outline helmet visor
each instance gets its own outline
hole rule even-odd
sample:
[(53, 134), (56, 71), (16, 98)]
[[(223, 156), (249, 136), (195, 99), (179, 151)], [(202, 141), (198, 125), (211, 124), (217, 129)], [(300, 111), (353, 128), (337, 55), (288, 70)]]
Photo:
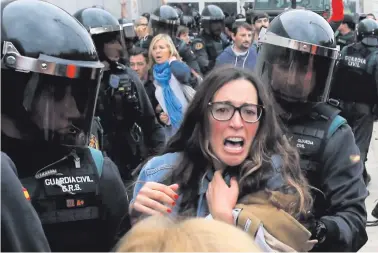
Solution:
[(327, 101), (330, 89), (330, 83), (336, 59), (318, 54), (314, 50), (310, 51), (300, 50), (293, 49), (290, 43), (285, 47), (268, 43), (262, 39), (263, 43), (259, 52), (259, 60), (257, 64), (257, 71), (265, 82), (270, 85), (274, 93), (279, 97), (289, 102), (322, 102)]
[(177, 30), (179, 25), (179, 21), (175, 22), (167, 22), (151, 19), (150, 22), (150, 28), (153, 33), (153, 36), (155, 36), (159, 34), (168, 34), (172, 38), (176, 37)]
[(121, 25), (123, 28), (123, 33), (125, 38), (128, 39), (134, 39), (136, 36), (136, 34), (134, 26), (132, 23), (130, 23)]
[(31, 78), (26, 86), (23, 97), (23, 106), (30, 116), (32, 122), (38, 128), (39, 138), (59, 144), (73, 146), (85, 146), (88, 142), (88, 138), (94, 113), (100, 78), (94, 80), (82, 79), (73, 79), (62, 77), (33, 73)]

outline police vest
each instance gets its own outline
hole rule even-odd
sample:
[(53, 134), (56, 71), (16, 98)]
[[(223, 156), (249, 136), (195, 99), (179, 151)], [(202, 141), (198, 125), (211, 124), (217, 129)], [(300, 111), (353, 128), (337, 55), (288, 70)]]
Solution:
[(210, 66), (213, 67), (215, 63), (216, 58), (219, 56), (228, 45), (227, 41), (225, 41), (223, 37), (218, 41), (214, 40), (214, 39), (207, 35), (208, 36), (203, 36), (204, 42), (205, 42), (206, 50), (208, 54), (209, 61), (211, 62)]
[(25, 178), (20, 180), (29, 193), (34, 207), (38, 214), (44, 229), (46, 236), (53, 251), (89, 251), (96, 250), (96, 242), (102, 242), (101, 227), (106, 225), (103, 222), (104, 210), (101, 203), (99, 185), (99, 179), (102, 173), (103, 159), (101, 152), (94, 149), (81, 149), (77, 148), (69, 155), (59, 161), (40, 171), (32, 178)]
[(289, 128), (291, 135), (289, 139), (297, 148), (300, 154), (300, 162), (301, 168), (313, 189), (312, 193), (316, 203), (315, 208), (321, 207), (325, 205), (325, 198), (323, 193), (319, 190), (322, 183), (320, 180), (321, 172), (323, 164), (321, 159), (327, 143), (330, 138), (342, 125), (346, 124), (346, 120), (338, 115), (341, 111), (328, 104), (319, 104), (314, 107), (307, 119), (303, 117), (296, 121), (291, 123), (290, 124)]
[(337, 69), (334, 75), (334, 79), (332, 87), (331, 97), (337, 99), (347, 102), (354, 102), (371, 104), (375, 104), (377, 98), (376, 81), (373, 73), (376, 66), (378, 50), (374, 51), (371, 51), (366, 47), (360, 43), (355, 44), (345, 48), (345, 52), (337, 65)]

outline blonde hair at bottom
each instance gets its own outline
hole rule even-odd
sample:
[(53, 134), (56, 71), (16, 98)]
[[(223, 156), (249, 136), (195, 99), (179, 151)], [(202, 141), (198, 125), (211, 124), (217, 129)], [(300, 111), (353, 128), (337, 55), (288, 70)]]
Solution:
[(138, 222), (120, 241), (115, 252), (262, 252), (256, 245), (248, 234), (233, 226), (216, 220), (209, 220), (202, 218), (192, 218), (177, 222), (166, 217), (158, 216), (152, 216)]

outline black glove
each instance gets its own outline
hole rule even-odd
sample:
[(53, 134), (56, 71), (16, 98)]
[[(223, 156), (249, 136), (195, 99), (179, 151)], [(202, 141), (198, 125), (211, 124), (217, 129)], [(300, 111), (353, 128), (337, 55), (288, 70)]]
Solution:
[(323, 222), (318, 220), (313, 223), (310, 229), (311, 233), (312, 233), (312, 237), (309, 239), (314, 239), (318, 240), (319, 245), (325, 241), (328, 230), (326, 226)]

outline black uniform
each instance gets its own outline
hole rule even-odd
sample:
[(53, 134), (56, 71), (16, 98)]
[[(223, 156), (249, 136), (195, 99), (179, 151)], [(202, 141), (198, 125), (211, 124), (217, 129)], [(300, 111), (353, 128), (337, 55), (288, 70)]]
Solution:
[[(141, 161), (151, 155), (158, 153), (165, 142), (165, 135), (162, 127), (158, 122), (151, 103), (142, 83), (135, 72), (127, 66), (121, 66), (121, 72), (113, 71), (106, 71), (103, 80), (103, 88), (100, 92), (100, 96), (98, 106), (98, 114), (102, 120), (102, 125), (104, 129), (104, 144), (103, 149), (117, 165), (124, 180), (131, 180), (131, 171), (137, 167)], [(120, 77), (120, 83), (122, 83), (118, 89), (109, 88), (109, 75), (116, 75)], [(122, 90), (123, 86), (129, 86), (131, 90)]]
[(201, 17), (203, 30), (198, 37), (195, 38), (192, 43), (192, 48), (197, 58), (198, 63), (200, 67), (201, 71), (204, 75), (210, 71), (211, 71), (215, 64), (216, 59), (219, 54), (222, 53), (225, 48), (230, 45), (226, 35), (221, 32), (225, 29), (224, 21), (225, 17), (223, 11), (217, 6), (213, 5), (209, 5), (204, 8)]
[(201, 76), (201, 71), (199, 66), (195, 55), (191, 49), (189, 45), (188, 45), (183, 41), (177, 38), (176, 37), (177, 30), (180, 23), (180, 18), (178, 12), (172, 7), (168, 5), (163, 5), (158, 8), (151, 14), (150, 21), (150, 25), (152, 29), (154, 36), (161, 34), (169, 34), (180, 56), (185, 63), (193, 70)]
[(357, 33), (359, 42), (345, 47), (341, 52), (341, 58), (334, 73), (331, 95), (331, 99), (337, 99), (333, 101), (342, 111), (341, 115), (346, 118), (353, 130), (357, 145), (361, 153), (361, 159), (364, 164), (364, 177), (367, 184), (369, 180), (365, 165), (372, 135), (374, 119), (374, 110), (377, 110), (378, 98), (378, 37), (376, 34), (378, 31), (378, 24), (373, 20), (365, 19), (359, 24)]
[[(149, 155), (155, 154), (165, 142), (165, 138), (163, 130), (161, 126), (157, 121), (154, 111), (147, 95), (140, 80), (135, 72), (128, 67), (122, 64), (122, 56), (118, 62), (108, 58), (104, 51), (104, 47), (105, 43), (111, 43), (118, 40), (119, 44), (124, 48), (123, 38), (128, 36), (124, 28), (120, 27), (118, 20), (108, 12), (98, 8), (88, 8), (77, 11), (74, 15), (92, 34), (93, 39), (100, 56), (100, 60), (105, 62), (109, 67), (105, 70), (101, 85), (97, 107), (96, 115), (100, 117), (102, 126), (104, 131), (104, 142), (101, 149), (115, 162), (119, 169), (122, 177), (124, 181), (131, 180), (131, 171), (144, 159)], [(104, 29), (104, 27), (112, 27), (112, 29)], [(92, 132), (97, 132), (94, 128)]]
[[(73, 17), (61, 9), (47, 2), (21, 0), (2, 3), (2, 44), (5, 48), (2, 52), (2, 123), (1, 150), (11, 158), (17, 168), (20, 180), (30, 195), (32, 204), (40, 217), (51, 251), (109, 251), (115, 243), (119, 235), (130, 228), (128, 216), (128, 201), (125, 188), (115, 165), (98, 151), (87, 147), (97, 95), (104, 65), (99, 61), (95, 46), (87, 30)], [(24, 18), (33, 12), (33, 19)], [(16, 22), (19, 26), (15, 30)]]
[(6, 154), (2, 152), (1, 155), (1, 248), (2, 252), (49, 252), (50, 250), (41, 222), (28, 197), (28, 192), (25, 190), (17, 176), (17, 171), (14, 164)]
[(346, 46), (354, 43), (355, 41), (355, 35), (354, 31), (350, 31), (350, 32), (344, 35), (343, 36), (340, 32), (336, 37), (336, 40), (338, 45), (340, 46), (340, 50), (341, 50)]
[[(131, 171), (136, 168), (143, 159), (158, 152), (165, 142), (165, 138), (163, 130), (161, 126), (157, 121), (154, 111), (148, 97), (138, 76), (132, 69), (120, 63), (122, 59), (118, 62), (110, 60), (106, 55), (104, 51), (104, 44), (120, 37), (126, 37), (132, 32), (125, 34), (125, 28), (121, 29), (117, 20), (108, 12), (104, 10), (96, 8), (86, 8), (75, 13), (74, 16), (90, 30), (96, 27), (103, 30), (100, 32), (93, 33), (93, 39), (100, 56), (100, 60), (107, 62), (109, 66), (105, 71), (102, 79), (97, 108), (96, 115), (100, 117), (102, 126), (104, 131), (104, 143), (100, 144), (101, 148), (117, 165), (124, 181), (131, 180)], [(105, 26), (112, 26), (112, 30), (105, 30), (101, 28)], [(119, 40), (121, 46), (124, 48), (123, 40)], [(120, 31), (123, 31), (124, 36), (120, 36)], [(95, 134), (96, 129), (92, 129)]]
[[(345, 119), (338, 115), (341, 111), (327, 103), (330, 86), (330, 82), (335, 62), (338, 57), (333, 31), (327, 21), (317, 14), (306, 10), (290, 10), (282, 14), (271, 22), (266, 34), (262, 37), (262, 43), (256, 67), (256, 71), (266, 83), (270, 85), (276, 99), (282, 110), (279, 114), (289, 128), (288, 137), (299, 150), (301, 157), (301, 167), (311, 185), (315, 187), (313, 191), (314, 203), (312, 217), (309, 221), (313, 238), (319, 241), (312, 251), (357, 251), (367, 242), (367, 235), (365, 230), (366, 212), (364, 200), (367, 196), (367, 190), (362, 178), (362, 167), (359, 151), (355, 143), (353, 134)], [(297, 41), (294, 44), (288, 42)]]
[(354, 18), (352, 15), (346, 14), (344, 16), (343, 22), (342, 20), (341, 24), (345, 24), (352, 30), (348, 33), (343, 35), (340, 33), (339, 32), (336, 36), (336, 44), (340, 46), (340, 50), (341, 50), (346, 46), (351, 44), (355, 42), (355, 31), (354, 33), (355, 27), (355, 23)]

